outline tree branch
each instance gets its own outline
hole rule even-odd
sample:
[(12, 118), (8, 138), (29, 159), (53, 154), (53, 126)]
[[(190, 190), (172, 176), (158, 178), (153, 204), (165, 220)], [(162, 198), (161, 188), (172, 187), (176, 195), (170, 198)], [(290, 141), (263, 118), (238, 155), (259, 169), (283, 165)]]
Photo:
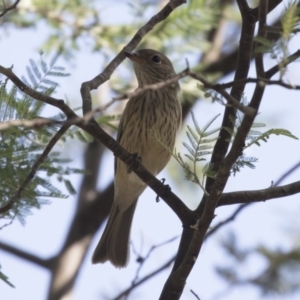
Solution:
[(16, 247), (12, 246), (0, 241), (0, 249), (16, 256), (30, 262), (47, 269), (51, 271), (53, 263), (52, 265), (53, 260), (51, 259), (43, 259), (35, 255), (29, 253)]
[(221, 206), (228, 205), (245, 203), (256, 202), (260, 202), (278, 198), (290, 196), (296, 194), (300, 192), (300, 181), (296, 181), (296, 182), (286, 185), (276, 187), (272, 187), (265, 189), (248, 191), (244, 191), (225, 193), (222, 194), (219, 201), (217, 206)]
[(125, 290), (113, 299), (114, 300), (121, 300), (125, 296), (133, 289), (137, 287), (146, 281), (155, 276), (164, 270), (171, 266), (175, 259), (175, 256), (170, 259), (163, 265), (154, 271), (143, 277), (143, 278), (136, 282), (132, 286)]
[(102, 155), (105, 147), (95, 139), (93, 142), (88, 144), (87, 148), (84, 155), (85, 159), (84, 169), (90, 170), (92, 174), (86, 174), (83, 179), (77, 200), (76, 207), (76, 211), (71, 222), (67, 236), (61, 249), (55, 257), (55, 263), (51, 273), (51, 279), (48, 291), (48, 299), (53, 300), (65, 298), (72, 293), (75, 281), (78, 276), (81, 267), (85, 260), (88, 248), (91, 246), (91, 242), (97, 231), (103, 223), (110, 211), (113, 198), (113, 184), (111, 184), (103, 191), (97, 193), (96, 190), (98, 175), (100, 171), (101, 161)]
[[(245, 79), (247, 78), (251, 60), (252, 58), (252, 48), (254, 32), (256, 20), (255, 15), (253, 15), (253, 11), (248, 7), (247, 1), (238, 0), (237, 3), (241, 12), (242, 20), (241, 36), (236, 65), (236, 70), (234, 80)], [(230, 129), (233, 129), (234, 125), (229, 117), (230, 116), (235, 117), (237, 111), (232, 107), (226, 107), (224, 114), (220, 132), (216, 143), (214, 147), (210, 163), (214, 166), (213, 171), (217, 172), (228, 150), (231, 138)], [(230, 94), (233, 98), (239, 102), (243, 93), (246, 84), (233, 87)], [(205, 190), (206, 189), (209, 194), (214, 182), (214, 178), (207, 178)], [(205, 197), (204, 197), (197, 211), (201, 214), (205, 203)], [(225, 129), (226, 127), (229, 131)]]
[(274, 186), (277, 186), (285, 179), (290, 175), (296, 170), (300, 167), (300, 161), (297, 163), (291, 168), (280, 177), (274, 184)]
[[(61, 129), (69, 127), (78, 120), (77, 126), (89, 133), (94, 138), (100, 142), (113, 152), (114, 155), (116, 156), (126, 164), (130, 166), (133, 171), (152, 189), (156, 192), (158, 196), (164, 200), (177, 215), (182, 222), (192, 222), (194, 218), (193, 212), (172, 192), (167, 193), (164, 184), (154, 176), (141, 164), (137, 165), (135, 160), (135, 156), (131, 154), (120, 145), (109, 135), (94, 121), (87, 123), (86, 121), (81, 121), (79, 116), (67, 105), (65, 104), (63, 100), (59, 100), (46, 95), (34, 90), (26, 85), (9, 69), (0, 66), (0, 72), (9, 78), (21, 91), (35, 99), (54, 106), (58, 108), (67, 115), (68, 119)], [(2, 213), (11, 207), (9, 206), (0, 207), (0, 213)], [(11, 203), (18, 200), (20, 196), (18, 192), (13, 198)], [(26, 180), (26, 186), (33, 177), (28, 176)], [(26, 188), (23, 184), (22, 188)], [(37, 171), (37, 168), (34, 173)]]
[(207, 88), (212, 89), (218, 92), (219, 93), (226, 99), (230, 106), (239, 110), (244, 113), (244, 114), (253, 116), (256, 115), (256, 111), (253, 108), (245, 106), (235, 99), (232, 95), (227, 93), (223, 88), (219, 88), (219, 85), (212, 84), (205, 79), (201, 74), (198, 74), (194, 72), (189, 72), (189, 75), (193, 78), (198, 80), (203, 83), (204, 87)]
[[(181, 241), (178, 255), (175, 262), (173, 270), (164, 287), (160, 300), (179, 299), (185, 284), (186, 279), (191, 271), (199, 254), (205, 235), (214, 216), (214, 212), (220, 197), (227, 182), (230, 172), (232, 166), (240, 154), (247, 135), (251, 127), (252, 122), (243, 123), (238, 130), (231, 149), (227, 156), (226, 156), (231, 138), (231, 134), (224, 128), (233, 128), (234, 125), (229, 118), (230, 115), (234, 117), (236, 113), (235, 109), (231, 107), (226, 107), (222, 125), (219, 136), (214, 148), (211, 161), (217, 174), (216, 179), (208, 178), (206, 184), (206, 189), (210, 195), (207, 198), (205, 195), (197, 210), (199, 218), (195, 225), (184, 228)], [(238, 1), (243, 21), (237, 66), (235, 75), (235, 79), (246, 79), (249, 71), (252, 54), (252, 48), (255, 24), (256, 21), (246, 1)], [(240, 101), (245, 85), (237, 87), (233, 87), (231, 91), (231, 96)], [(246, 116), (253, 122), (255, 116)]]
[(9, 11), (14, 10), (17, 6), (17, 5), (20, 1), (21, 0), (16, 0), (15, 3), (14, 3), (10, 6), (6, 7), (6, 5), (4, 1), (5, 0), (2, 0), (3, 6), (3, 10), (0, 14), (0, 18), (1, 17), (8, 13)]
[(242, 210), (254, 202), (250, 202), (241, 205), (233, 212), (231, 216), (215, 225), (211, 230), (209, 230), (205, 237), (205, 240), (212, 235), (222, 227), (227, 224), (233, 221), (234, 221), (237, 216)]

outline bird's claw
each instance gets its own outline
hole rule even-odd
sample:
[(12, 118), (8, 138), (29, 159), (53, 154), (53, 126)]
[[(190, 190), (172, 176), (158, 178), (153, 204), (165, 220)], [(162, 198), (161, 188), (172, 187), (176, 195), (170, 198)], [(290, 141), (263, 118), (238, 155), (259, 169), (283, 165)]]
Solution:
[(135, 169), (139, 167), (142, 161), (141, 157), (137, 155), (139, 154), (135, 153), (131, 155), (133, 156), (133, 161), (131, 165), (129, 166), (127, 166), (127, 172), (129, 175), (132, 171), (132, 169)]
[[(164, 189), (163, 195), (166, 195), (171, 192), (171, 189), (169, 185), (167, 183), (165, 186), (164, 182), (165, 184), (165, 178), (162, 178), (161, 181), (164, 185), (165, 191)], [(160, 200), (160, 198), (158, 194), (156, 197), (156, 202), (159, 202)]]

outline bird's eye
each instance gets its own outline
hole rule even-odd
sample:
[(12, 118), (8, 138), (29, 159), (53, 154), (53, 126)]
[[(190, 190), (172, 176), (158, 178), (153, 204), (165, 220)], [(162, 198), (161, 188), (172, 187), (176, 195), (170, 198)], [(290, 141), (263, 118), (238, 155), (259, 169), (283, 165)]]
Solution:
[(158, 55), (154, 55), (152, 58), (152, 61), (155, 63), (160, 63), (161, 61), (160, 57)]

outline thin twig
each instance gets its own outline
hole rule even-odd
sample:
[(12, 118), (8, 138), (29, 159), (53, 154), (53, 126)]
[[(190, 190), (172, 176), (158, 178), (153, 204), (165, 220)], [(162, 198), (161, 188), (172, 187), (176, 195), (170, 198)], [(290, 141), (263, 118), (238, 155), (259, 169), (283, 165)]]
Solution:
[(300, 168), (300, 161), (298, 162), (291, 168), (282, 175), (274, 184), (275, 188), (277, 186), (285, 179), (289, 176), (295, 171), (299, 168)]
[(6, 5), (4, 1), (5, 0), (2, 0), (4, 9), (3, 10), (0, 14), (0, 17), (4, 16), (6, 14), (10, 11), (16, 8), (18, 3), (20, 2), (20, 0), (16, 0), (16, 2), (10, 6), (8, 7), (6, 7)]
[(191, 289), (190, 288), (190, 292), (195, 296), (197, 300), (201, 300), (199, 296)]
[(163, 265), (154, 271), (149, 274), (145, 276), (137, 282), (132, 286), (125, 290), (117, 296), (111, 300), (119, 300), (121, 299), (128, 294), (129, 290), (131, 290), (139, 286), (145, 282), (146, 281), (155, 276), (169, 267), (174, 261), (176, 256), (174, 256), (170, 259)]
[(265, 78), (247, 78), (247, 79), (231, 81), (231, 82), (224, 83), (220, 84), (216, 84), (214, 85), (215, 89), (223, 89), (241, 85), (249, 83), (257, 83), (263, 85), (276, 85), (281, 86), (288, 89), (300, 90), (300, 85), (289, 84), (284, 82), (281, 80), (272, 80)]
[[(138, 256), (137, 262), (138, 260), (139, 264), (139, 265), (137, 269), (135, 277), (132, 281), (131, 287), (129, 287), (124, 291), (120, 293), (128, 299), (127, 298), (134, 288), (136, 288), (136, 284), (138, 281), (140, 272), (145, 262), (147, 261), (151, 254), (154, 250), (167, 244), (172, 242), (178, 238), (178, 236), (172, 238), (157, 245), (152, 246), (149, 250), (147, 254), (143, 257), (136, 252), (133, 246), (134, 253)], [(152, 277), (148, 277), (149, 280)], [(120, 295), (119, 296), (116, 297), (119, 297)]]
[(11, 120), (5, 122), (1, 122), (0, 125), (0, 131), (6, 130), (12, 127), (20, 127), (18, 126), (29, 128), (39, 128), (46, 125), (59, 124), (66, 122), (64, 120), (60, 121), (52, 119), (44, 118), (39, 118), (30, 120), (25, 119), (21, 119)]
[[(289, 196), (297, 194), (300, 192), (300, 181), (297, 181), (286, 185), (278, 186), (272, 186), (266, 189), (243, 191), (224, 193), (221, 196), (217, 206), (221, 206), (228, 205), (245, 203), (254, 202), (262, 202), (270, 200)], [(289, 170), (286, 174), (290, 175)], [(295, 166), (298, 167), (298, 164)], [(294, 171), (294, 168), (291, 169)]]
[(241, 205), (233, 212), (231, 216), (215, 225), (211, 230), (209, 230), (205, 237), (205, 239), (206, 239), (212, 235), (218, 230), (225, 225), (233, 221), (242, 210), (251, 204), (253, 204), (253, 202), (249, 202)]
[(189, 75), (193, 78), (198, 80), (203, 83), (204, 87), (212, 89), (221, 94), (227, 101), (231, 106), (239, 110), (245, 114), (246, 115), (256, 116), (256, 110), (253, 109), (253, 108), (245, 106), (238, 101), (231, 95), (228, 93), (223, 89), (218, 88), (218, 86), (213, 84), (212, 84), (208, 81), (200, 74), (193, 72), (189, 72)]
[(179, 236), (176, 236), (172, 238), (159, 244), (155, 245), (152, 246), (149, 250), (147, 254), (143, 257), (137, 253), (136, 253), (139, 257), (138, 259), (140, 263), (136, 273), (136, 275), (132, 282), (132, 285), (138, 280), (140, 271), (144, 264), (149, 258), (152, 252), (158, 248), (170, 243), (171, 243), (175, 240), (178, 239)]

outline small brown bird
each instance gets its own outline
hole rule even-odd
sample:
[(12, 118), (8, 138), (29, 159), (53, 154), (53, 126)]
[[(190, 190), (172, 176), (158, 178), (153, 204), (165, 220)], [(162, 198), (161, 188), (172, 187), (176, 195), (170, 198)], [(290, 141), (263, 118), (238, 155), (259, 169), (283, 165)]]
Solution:
[[(117, 140), (128, 152), (138, 155), (141, 159), (142, 164), (155, 176), (162, 171), (170, 159), (171, 155), (153, 136), (153, 130), (159, 138), (167, 147), (173, 150), (177, 131), (181, 123), (181, 105), (177, 97), (180, 88), (178, 82), (162, 88), (158, 90), (148, 90), (137, 96), (129, 99), (120, 121)], [(134, 172), (130, 172), (128, 168), (123, 162), (116, 158), (115, 161), (115, 179), (114, 183), (115, 191), (114, 201), (108, 222), (101, 239), (94, 252), (92, 259), (92, 263), (102, 263), (109, 261), (118, 268), (124, 267), (128, 264), (130, 230), (134, 213), (138, 198), (147, 186), (138, 177)], [(171, 61), (164, 55), (154, 50), (148, 49), (144, 49), (134, 52), (136, 53), (125, 52), (125, 55), (133, 62), (139, 88), (149, 84), (154, 84), (171, 78), (176, 75)]]

